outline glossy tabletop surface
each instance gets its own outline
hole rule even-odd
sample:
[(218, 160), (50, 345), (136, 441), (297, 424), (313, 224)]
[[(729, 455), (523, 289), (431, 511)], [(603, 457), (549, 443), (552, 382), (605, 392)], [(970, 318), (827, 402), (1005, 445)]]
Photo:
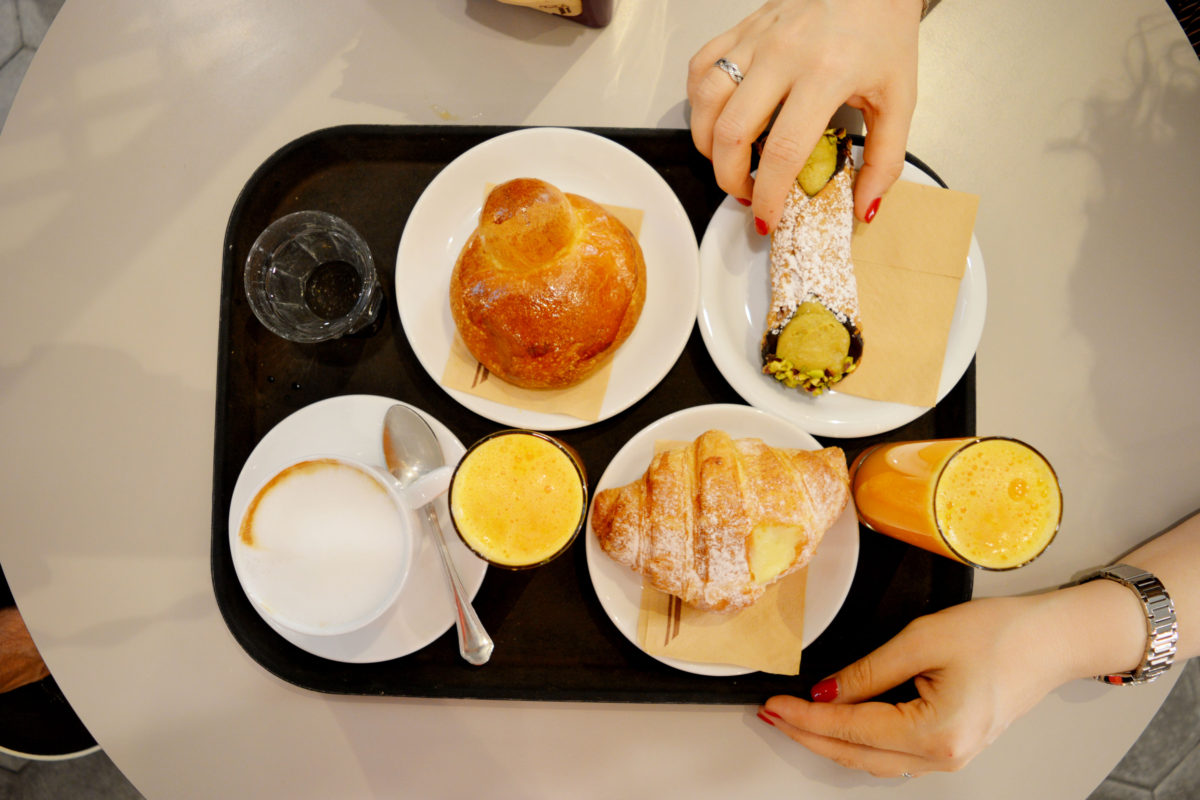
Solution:
[[(756, 2), (618, 0), (613, 23), (599, 32), (486, 0), (224, 2), (73, 2), (62, 8), (27, 74), (0, 138), (0, 442), (0, 560), (35, 640), (68, 698), (105, 750), (146, 797), (463, 797), (484, 788), (498, 796), (552, 797), (789, 795), (936, 798), (1082, 797), (1117, 763), (1170, 690), (1174, 678), (1125, 692), (1081, 680), (1051, 694), (963, 771), (905, 782), (849, 772), (794, 745), (741, 707), (387, 699), (320, 695), (288, 685), (263, 671), (231, 638), (214, 600), (209, 566), (220, 263), (229, 211), (248, 176), (278, 147), (316, 129), (348, 123), (684, 127), (685, 62), (704, 42), (748, 13)], [(979, 3), (944, 0), (921, 27), (920, 98), (908, 146), (951, 186), (981, 196), (975, 232), (987, 263), (988, 315), (977, 361), (978, 429), (1033, 442), (1056, 466), (1066, 501), (1060, 538), (1040, 560), (1018, 572), (978, 576), (976, 594), (1023, 592), (1058, 585), (1084, 567), (1108, 561), (1200, 506), (1194, 477), (1200, 473), (1200, 367), (1190, 349), (1199, 338), (1196, 208), (1200, 206), (1200, 62), (1162, 0)]]

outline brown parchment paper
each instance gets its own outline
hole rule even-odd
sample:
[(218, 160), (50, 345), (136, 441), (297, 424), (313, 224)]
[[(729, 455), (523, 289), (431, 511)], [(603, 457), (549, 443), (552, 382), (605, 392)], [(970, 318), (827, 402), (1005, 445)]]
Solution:
[[(472, 356), (456, 331), (440, 382), (443, 386), (527, 411), (551, 414), (563, 414), (589, 421), (599, 420), (612, 370), (612, 357), (595, 372), (579, 383), (563, 389), (527, 389), (510, 384), (493, 375)], [(642, 210), (606, 204), (600, 205), (619, 219), (638, 237), (644, 215)], [(490, 192), (492, 186), (487, 186), (485, 192)]]
[(765, 672), (784, 675), (798, 675), (802, 652), (806, 581), (808, 569), (804, 568), (769, 586), (757, 602), (745, 609), (731, 614), (700, 611), (685, 605), (677, 598), (647, 586), (643, 587), (638, 627), (639, 644), (648, 654), (704, 663), (731, 664)]
[(935, 405), (959, 284), (964, 273), (979, 201), (976, 195), (901, 180), (887, 192), (872, 223), (856, 223), (852, 241), (852, 254), (858, 287), (865, 353), (858, 369), (836, 386), (837, 391), (866, 398), (926, 407)]

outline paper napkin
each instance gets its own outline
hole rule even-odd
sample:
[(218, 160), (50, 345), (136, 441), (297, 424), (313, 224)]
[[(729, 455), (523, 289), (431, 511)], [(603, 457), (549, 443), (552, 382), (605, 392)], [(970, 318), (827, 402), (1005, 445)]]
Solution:
[(784, 675), (798, 675), (801, 662), (807, 567), (769, 586), (762, 597), (748, 608), (730, 614), (701, 611), (685, 605), (677, 598), (647, 586), (643, 587), (638, 627), (639, 644), (648, 654), (704, 663), (732, 664), (760, 671)]
[(900, 180), (887, 193), (872, 223), (856, 223), (852, 241), (852, 255), (857, 279), (865, 351), (859, 368), (836, 386), (838, 392), (873, 399), (926, 407), (935, 406), (951, 322), (970, 246), (979, 199), (976, 195)]

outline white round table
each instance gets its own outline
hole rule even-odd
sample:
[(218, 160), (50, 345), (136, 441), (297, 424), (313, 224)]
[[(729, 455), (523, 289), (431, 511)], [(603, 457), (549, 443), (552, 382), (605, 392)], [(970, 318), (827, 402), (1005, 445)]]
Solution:
[[(276, 3), (114, 0), (105, 4), (71, 1), (57, 17), (25, 78), (0, 139), (0, 320), (1, 561), (37, 644), (69, 699), (114, 762), (147, 797), (503, 797), (830, 796), (910, 798), (1083, 797), (1114, 767), (1171, 688), (1174, 678), (1124, 692), (1082, 680), (1054, 692), (960, 773), (904, 781), (875, 779), (815, 757), (755, 719), (751, 708), (391, 699), (329, 696), (294, 688), (261, 670), (228, 633), (214, 599), (209, 564), (220, 258), (229, 210), (248, 175), (279, 146), (312, 130), (345, 123), (684, 127), (685, 61), (702, 44), (757, 3), (619, 1), (613, 23), (599, 32), (486, 0), (355, 0)], [(1013, 574), (979, 575), (977, 594), (1013, 593), (1059, 584), (1080, 568), (1109, 560), (1196, 507), (1199, 366), (1190, 349), (1200, 338), (1194, 216), (1200, 205), (1200, 64), (1162, 0), (979, 3), (945, 0), (922, 25), (920, 101), (908, 145), (953, 187), (982, 196), (976, 229), (988, 269), (988, 321), (978, 353), (978, 428), (1035, 442), (1058, 469), (1067, 502), (1060, 540), (1036, 563)]]

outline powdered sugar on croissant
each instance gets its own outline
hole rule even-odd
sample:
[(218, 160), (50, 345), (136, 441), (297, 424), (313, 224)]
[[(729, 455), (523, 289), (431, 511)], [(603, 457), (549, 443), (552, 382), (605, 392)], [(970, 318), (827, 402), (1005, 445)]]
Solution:
[(844, 510), (850, 495), (844, 454), (838, 447), (815, 451), (774, 448), (757, 439), (734, 440), (723, 431), (708, 431), (687, 446), (656, 453), (643, 477), (624, 487), (598, 492), (592, 511), (592, 525), (603, 551), (640, 574), (655, 588), (677, 596), (695, 608), (731, 612), (754, 603), (770, 584), (808, 564), (823, 536)]

